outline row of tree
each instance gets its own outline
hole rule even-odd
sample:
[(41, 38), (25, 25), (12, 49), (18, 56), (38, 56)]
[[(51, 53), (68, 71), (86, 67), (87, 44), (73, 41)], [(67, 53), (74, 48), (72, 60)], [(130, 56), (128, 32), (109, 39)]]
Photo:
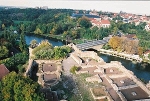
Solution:
[(140, 47), (138, 43), (140, 42), (136, 39), (132, 40), (134, 39), (130, 39), (126, 37), (124, 37), (115, 36), (111, 38), (108, 43), (112, 49), (113, 49), (119, 52), (126, 52), (130, 54), (137, 54), (141, 56), (142, 55), (144, 50), (142, 49), (144, 48)]

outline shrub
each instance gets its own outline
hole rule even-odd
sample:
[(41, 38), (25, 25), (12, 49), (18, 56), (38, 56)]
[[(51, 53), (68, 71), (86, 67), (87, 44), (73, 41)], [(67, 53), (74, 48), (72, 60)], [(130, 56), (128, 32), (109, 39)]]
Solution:
[(79, 67), (75, 66), (73, 66), (70, 70), (71, 73), (74, 74), (76, 73), (74, 72), (79, 70)]

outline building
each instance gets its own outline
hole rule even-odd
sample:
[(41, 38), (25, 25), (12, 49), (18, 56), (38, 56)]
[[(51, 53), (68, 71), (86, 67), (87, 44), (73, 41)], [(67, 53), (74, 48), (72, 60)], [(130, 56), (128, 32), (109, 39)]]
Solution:
[(61, 67), (57, 66), (57, 64), (53, 63), (43, 63), (39, 65), (42, 65), (38, 67), (40, 68), (39, 69), (37, 73), (38, 79), (38, 83), (42, 85), (43, 86), (52, 86), (58, 83), (59, 82), (61, 73), (59, 72), (62, 70), (58, 69)]
[(100, 17), (96, 15), (86, 14), (72, 14), (71, 18), (76, 18), (84, 16), (88, 18), (93, 18), (98, 20), (99, 18), (100, 20)]
[(9, 71), (4, 64), (1, 64), (0, 67), (0, 80), (9, 73)]
[(150, 31), (150, 23), (146, 25), (145, 28), (146, 31)]
[(97, 26), (98, 28), (102, 27), (105, 28), (109, 28), (110, 26), (110, 21), (108, 20), (101, 20), (91, 19), (91, 22), (93, 26)]
[(110, 26), (110, 21), (108, 20), (101, 20), (101, 27), (105, 28), (109, 28)]

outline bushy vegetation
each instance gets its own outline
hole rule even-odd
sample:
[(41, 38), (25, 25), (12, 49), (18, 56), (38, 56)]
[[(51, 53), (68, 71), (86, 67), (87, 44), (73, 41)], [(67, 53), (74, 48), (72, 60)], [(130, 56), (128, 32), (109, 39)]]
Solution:
[(45, 50), (52, 49), (52, 44), (49, 43), (48, 40), (43, 40), (45, 41), (42, 41), (38, 47), (34, 48), (35, 49), (31, 52), (34, 54), (38, 52), (37, 51)]
[(30, 78), (22, 76), (23, 75), (17, 74), (14, 72), (12, 72), (10, 73), (1, 80), (3, 81), (0, 81), (0, 101), (44, 101), (44, 98), (43, 94), (40, 93), (40, 88), (39, 84), (31, 80)]
[(75, 72), (79, 70), (80, 68), (76, 66), (73, 66), (70, 70), (70, 72), (73, 74), (77, 74)]
[(9, 50), (4, 46), (0, 46), (0, 60), (2, 58), (6, 58), (8, 56), (9, 52)]
[(25, 69), (22, 65), (26, 63), (28, 60), (28, 55), (25, 53), (18, 53), (16, 54), (11, 57), (6, 59), (0, 60), (0, 64), (5, 64), (7, 68), (11, 71), (21, 72), (25, 72), (23, 70)]
[(38, 43), (35, 39), (30, 42), (30, 47), (33, 48), (37, 47), (38, 45)]
[(8, 28), (3, 25), (2, 26), (2, 31), (0, 31), (0, 36), (1, 34), (0, 41), (0, 64), (5, 64), (7, 68), (11, 71), (22, 72), (24, 71), (24, 69), (22, 65), (26, 63), (28, 59), (28, 50), (25, 39), (24, 30), (24, 25), (20, 26), (21, 32), (22, 33), (17, 33), (19, 34), (13, 32), (13, 30), (12, 26), (8, 27)]
[(66, 46), (61, 46), (59, 47), (57, 46), (53, 48), (51, 44), (47, 41), (42, 41), (40, 45), (33, 49), (32, 53), (35, 55), (35, 59), (55, 59), (66, 58), (64, 57), (68, 56), (69, 52), (71, 52), (71, 51), (70, 47)]

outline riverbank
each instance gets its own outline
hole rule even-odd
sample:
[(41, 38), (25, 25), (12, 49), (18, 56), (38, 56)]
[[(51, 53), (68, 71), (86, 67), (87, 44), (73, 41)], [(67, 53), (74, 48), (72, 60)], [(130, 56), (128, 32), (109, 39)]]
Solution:
[(141, 59), (139, 55), (129, 54), (128, 54), (121, 52), (119, 52), (111, 50), (99, 49), (98, 51), (103, 54), (111, 55), (117, 57), (122, 58), (128, 60), (135, 61), (139, 63), (141, 63), (143, 61), (142, 57)]
[(66, 38), (62, 35), (64, 34), (59, 35), (45, 34), (38, 34), (30, 33), (26, 33), (27, 36), (33, 36), (34, 35), (35, 36), (47, 38), (54, 40), (61, 41), (65, 44), (68, 45), (66, 44), (72, 43), (76, 44), (81, 43), (84, 41), (82, 39), (78, 39), (72, 40), (68, 38)]

